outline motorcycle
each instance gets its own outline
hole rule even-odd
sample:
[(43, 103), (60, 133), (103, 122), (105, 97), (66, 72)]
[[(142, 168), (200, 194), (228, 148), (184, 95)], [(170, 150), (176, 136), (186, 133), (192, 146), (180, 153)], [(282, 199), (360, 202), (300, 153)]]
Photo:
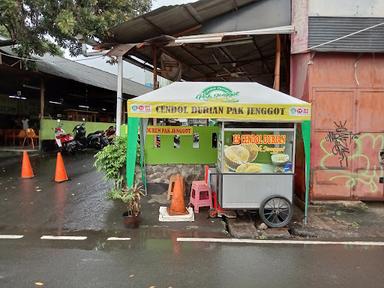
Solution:
[(76, 142), (74, 138), (71, 134), (67, 134), (62, 127), (59, 121), (58, 120), (59, 124), (54, 130), (56, 143), (60, 151), (64, 151), (69, 153), (73, 153), (77, 150), (77, 146)]
[(114, 126), (110, 126), (104, 133), (104, 134), (107, 138), (110, 145), (112, 143), (115, 137), (115, 133), (116, 131)]
[(74, 136), (74, 139), (80, 150), (85, 150), (83, 149), (87, 148), (88, 144), (86, 136), (86, 132), (85, 123), (80, 123), (82, 124), (77, 124), (73, 129), (72, 131)]
[(99, 150), (103, 148), (109, 144), (107, 137), (104, 135), (104, 131), (98, 131), (91, 133), (86, 136), (86, 132), (85, 123), (81, 123), (81, 124), (76, 125), (73, 130), (74, 136), (75, 141), (79, 144), (80, 149), (90, 148), (94, 148)]

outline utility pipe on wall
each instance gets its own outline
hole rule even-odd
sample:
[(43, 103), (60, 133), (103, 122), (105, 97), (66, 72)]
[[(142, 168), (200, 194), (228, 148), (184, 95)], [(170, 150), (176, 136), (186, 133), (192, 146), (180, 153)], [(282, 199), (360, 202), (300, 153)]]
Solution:
[(122, 97), (123, 81), (122, 83), (123, 77), (123, 60), (122, 56), (118, 56), (118, 65), (117, 84), (117, 94), (116, 113), (116, 135), (120, 137), (120, 132), (122, 113)]

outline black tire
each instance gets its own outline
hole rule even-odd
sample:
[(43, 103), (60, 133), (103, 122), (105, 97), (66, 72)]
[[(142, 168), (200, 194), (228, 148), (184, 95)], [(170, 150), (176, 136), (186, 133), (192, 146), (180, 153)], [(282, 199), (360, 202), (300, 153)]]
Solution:
[(286, 226), (292, 220), (293, 212), (292, 205), (289, 200), (282, 196), (275, 195), (267, 198), (263, 200), (259, 209), (259, 213), (260, 217), (265, 224), (269, 227), (274, 228), (280, 228)]
[(70, 142), (68, 143), (66, 143), (65, 148), (66, 152), (69, 154), (73, 154), (75, 153), (77, 146), (76, 148), (76, 143)]

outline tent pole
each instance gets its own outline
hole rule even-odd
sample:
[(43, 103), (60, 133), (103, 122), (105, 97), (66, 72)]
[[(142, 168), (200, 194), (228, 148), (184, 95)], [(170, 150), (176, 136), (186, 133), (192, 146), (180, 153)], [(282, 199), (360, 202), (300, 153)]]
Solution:
[(146, 174), (145, 153), (145, 148), (146, 130), (148, 122), (148, 119), (141, 119), (140, 124), (140, 166), (142, 178), (142, 180), (144, 187), (145, 195), (148, 195), (147, 179)]
[(311, 135), (310, 137), (311, 129), (311, 121), (306, 120), (302, 122), (302, 134), (304, 146), (305, 164), (305, 199), (304, 220), (305, 226), (308, 222), (308, 214), (309, 202), (310, 180), (310, 174), (311, 176), (310, 169), (311, 161), (310, 156), (311, 158), (310, 151), (310, 141)]
[(118, 65), (117, 84), (117, 88), (116, 117), (116, 136), (120, 136), (121, 121), (122, 111), (122, 91), (123, 67), (123, 60), (122, 56), (118, 56)]

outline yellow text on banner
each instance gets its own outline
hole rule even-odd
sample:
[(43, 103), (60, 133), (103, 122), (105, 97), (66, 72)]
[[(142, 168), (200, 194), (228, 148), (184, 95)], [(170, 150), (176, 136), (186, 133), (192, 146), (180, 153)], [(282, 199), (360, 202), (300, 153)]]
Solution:
[(192, 135), (193, 133), (193, 129), (192, 127), (182, 126), (148, 126), (147, 129), (147, 134), (150, 135)]

